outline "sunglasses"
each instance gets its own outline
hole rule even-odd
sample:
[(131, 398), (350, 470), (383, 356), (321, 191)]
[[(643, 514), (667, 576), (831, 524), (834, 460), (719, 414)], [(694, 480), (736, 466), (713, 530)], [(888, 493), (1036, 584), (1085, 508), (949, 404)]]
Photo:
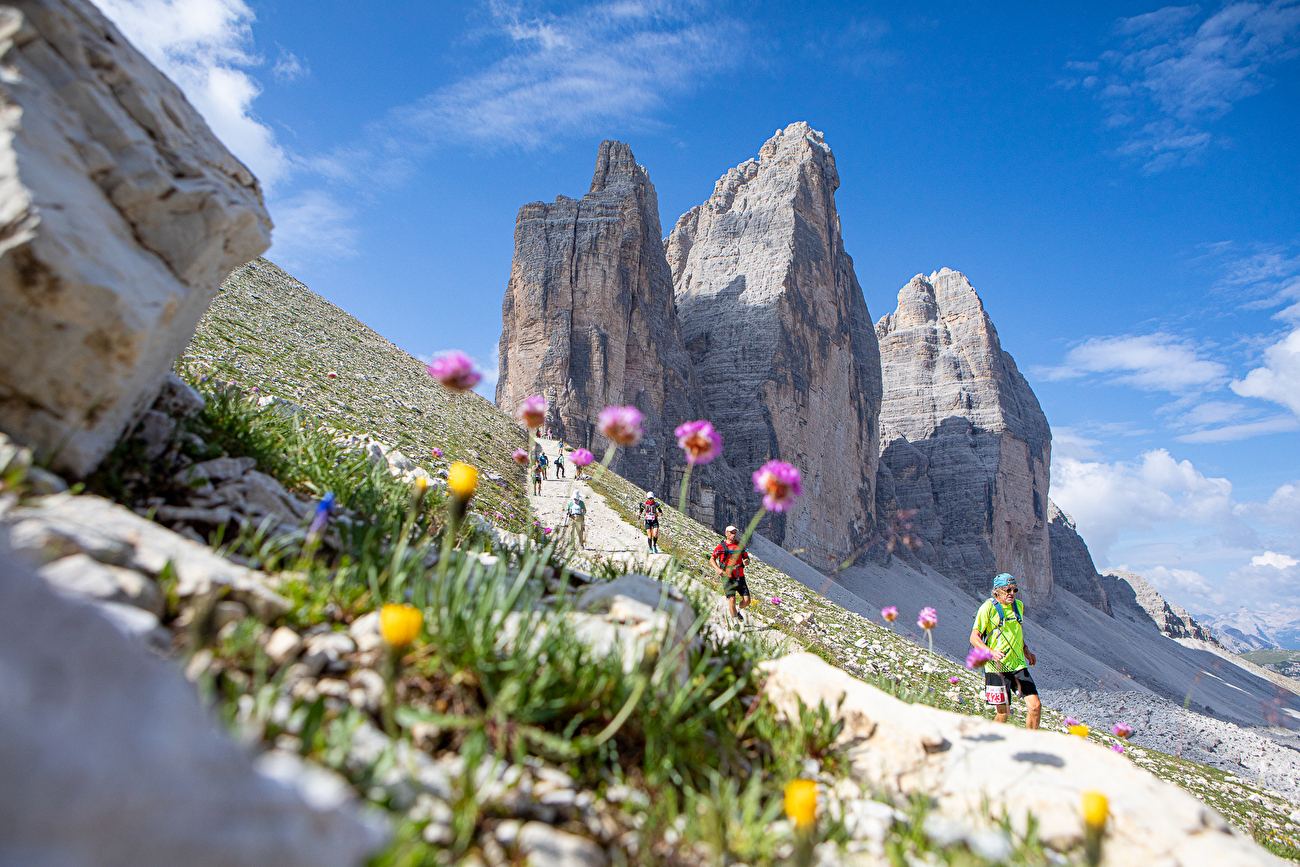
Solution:
[(1012, 594), (1018, 593), (1018, 587), (1014, 586), (1005, 586), (998, 589), (1004, 592)]

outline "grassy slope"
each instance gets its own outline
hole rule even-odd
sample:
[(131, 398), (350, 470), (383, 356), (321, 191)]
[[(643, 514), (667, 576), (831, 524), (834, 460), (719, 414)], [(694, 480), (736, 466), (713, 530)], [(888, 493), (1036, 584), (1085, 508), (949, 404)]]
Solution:
[[(521, 476), (511, 460), (511, 450), (524, 444), (523, 432), (493, 405), (475, 395), (452, 396), (426, 376), (424, 366), (265, 260), (258, 260), (235, 273), (202, 322), (180, 365), (290, 400), (336, 428), (376, 434), (431, 470), (455, 458), (500, 474), (500, 482), (484, 484), (476, 501), (482, 513), (498, 524), (519, 531), (531, 522)], [(757, 563), (748, 571), (757, 607), (779, 632), (833, 663), (910, 701), (923, 701), (955, 712), (991, 715), (978, 698), (981, 678), (898, 634), (843, 609), (769, 566)], [(1222, 812), (1233, 823), (1277, 847), (1298, 847), (1293, 834), (1282, 832), (1291, 805), (1268, 792), (1257, 790), (1215, 769), (1148, 750), (1131, 748), (1128, 754), (1162, 779), (1175, 783)], [(706, 558), (719, 539), (711, 530), (670, 510), (663, 520), (663, 548), (705, 585), (718, 589)], [(614, 474), (606, 474), (597, 485), (614, 508), (635, 525), (631, 507), (645, 493)], [(813, 612), (814, 627), (797, 627), (791, 618), (795, 612)], [(1044, 726), (1060, 727), (1060, 715), (1047, 711)], [(1093, 732), (1093, 739), (1113, 744), (1111, 736)], [(784, 605), (772, 606), (770, 597), (780, 597)], [(445, 454), (435, 459), (435, 447)]]
[[(523, 485), (506, 483), (519, 475), (511, 452), (527, 444), (524, 432), (476, 393), (452, 394), (428, 376), (424, 365), (349, 315), (318, 296), (269, 261), (260, 258), (233, 273), (198, 326), (194, 339), (177, 365), (296, 403), (317, 419), (341, 430), (373, 434), (431, 471), (458, 459), (500, 474), (501, 482), (485, 484), (476, 499), (480, 512), (499, 525), (521, 532), (530, 515)], [(434, 457), (435, 447), (445, 454)]]

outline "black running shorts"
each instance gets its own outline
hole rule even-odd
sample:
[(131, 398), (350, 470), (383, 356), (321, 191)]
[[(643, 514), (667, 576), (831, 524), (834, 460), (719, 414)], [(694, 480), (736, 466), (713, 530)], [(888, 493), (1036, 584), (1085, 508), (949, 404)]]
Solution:
[(1029, 673), (1028, 669), (1021, 669), (1014, 672), (998, 673), (991, 671), (987, 665), (985, 669), (986, 689), (990, 687), (1005, 686), (1008, 695), (1014, 693), (1022, 698), (1038, 694), (1036, 686)]
[(655, 519), (645, 519), (645, 526), (646, 530), (655, 529), (659, 528), (659, 522), (657, 518)]
[(735, 596), (748, 597), (751, 595), (744, 575), (733, 575), (726, 580), (726, 585), (725, 596), (728, 598)]

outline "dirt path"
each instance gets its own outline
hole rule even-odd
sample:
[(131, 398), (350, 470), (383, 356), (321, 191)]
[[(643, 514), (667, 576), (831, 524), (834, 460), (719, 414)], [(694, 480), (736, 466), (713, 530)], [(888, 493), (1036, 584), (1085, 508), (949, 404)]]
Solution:
[[(644, 530), (629, 524), (608, 505), (603, 495), (593, 490), (586, 481), (576, 480), (576, 468), (566, 460), (566, 478), (555, 478), (554, 459), (558, 451), (558, 441), (538, 438), (537, 444), (551, 460), (547, 478), (543, 482), (541, 496), (531, 493), (531, 474), (529, 499), (538, 520), (558, 533), (564, 525), (564, 512), (574, 490), (580, 491), (587, 505), (586, 524), (586, 548), (575, 555), (574, 561), (598, 562), (603, 559), (626, 563), (629, 568), (653, 576), (670, 563), (671, 555), (648, 552)], [(708, 619), (711, 628), (720, 635), (741, 631), (748, 633), (763, 633), (771, 628), (770, 622), (754, 611), (747, 611), (745, 624), (741, 626), (727, 614), (727, 601), (721, 594), (714, 594), (715, 598)], [(773, 633), (772, 649), (774, 654), (786, 651), (786, 641), (775, 639), (780, 633)]]

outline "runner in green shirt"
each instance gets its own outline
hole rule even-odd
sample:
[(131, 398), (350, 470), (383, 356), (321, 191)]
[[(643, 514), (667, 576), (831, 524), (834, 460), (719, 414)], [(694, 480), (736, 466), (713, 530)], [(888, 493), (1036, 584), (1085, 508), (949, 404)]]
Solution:
[(986, 684), (985, 693), (987, 702), (996, 708), (996, 722), (1006, 722), (1009, 716), (1011, 692), (1019, 694), (1026, 703), (1026, 728), (1037, 729), (1041, 718), (1041, 704), (1036, 687), (1027, 667), (1036, 663), (1036, 658), (1025, 642), (1023, 628), (1024, 603), (1017, 599), (1018, 589), (1015, 577), (1003, 572), (994, 579), (993, 598), (984, 602), (977, 613), (970, 637), (971, 646), (991, 651), (993, 660), (985, 665)]

